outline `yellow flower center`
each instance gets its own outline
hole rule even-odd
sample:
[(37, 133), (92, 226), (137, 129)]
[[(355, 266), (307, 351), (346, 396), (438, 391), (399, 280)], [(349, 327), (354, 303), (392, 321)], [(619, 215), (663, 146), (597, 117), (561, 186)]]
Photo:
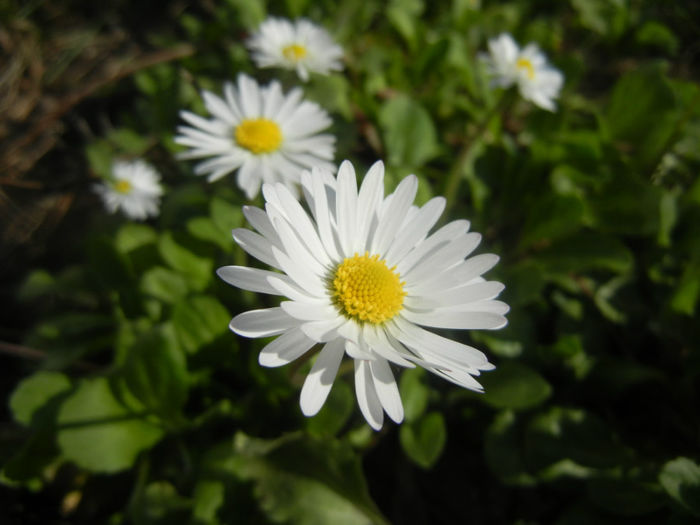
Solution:
[(261, 154), (274, 152), (278, 149), (282, 141), (282, 133), (278, 124), (271, 120), (264, 118), (259, 118), (255, 119), (244, 119), (235, 129), (234, 134), (236, 142), (242, 147), (249, 150), (255, 154)]
[(296, 44), (291, 44), (284, 47), (282, 51), (285, 58), (291, 61), (296, 62), (306, 57), (307, 53), (306, 47)]
[(114, 190), (118, 192), (123, 194), (127, 194), (131, 192), (132, 186), (130, 182), (126, 180), (119, 180), (113, 186)]
[(388, 268), (385, 261), (377, 255), (370, 256), (368, 252), (361, 256), (356, 254), (352, 257), (346, 258), (336, 269), (331, 279), (331, 292), (333, 301), (343, 314), (360, 322), (369, 322), (373, 324), (380, 324), (392, 318), (402, 309), (403, 299), (406, 293), (403, 289), (404, 285), (394, 267)]
[(516, 63), (516, 67), (519, 69), (525, 69), (527, 76), (531, 81), (535, 76), (535, 72), (534, 67), (532, 63), (529, 59), (525, 58), (519, 58)]

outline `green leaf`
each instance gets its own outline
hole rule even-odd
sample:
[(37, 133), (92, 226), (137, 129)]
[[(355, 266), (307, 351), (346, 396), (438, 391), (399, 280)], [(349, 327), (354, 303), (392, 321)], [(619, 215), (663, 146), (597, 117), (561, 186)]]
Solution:
[(215, 521), (217, 511), (223, 504), (225, 500), (225, 490), (224, 483), (219, 480), (201, 480), (196, 485), (194, 489), (193, 500), (194, 498), (192, 516), (194, 522), (201, 523), (218, 523)]
[(507, 410), (498, 413), (486, 432), (484, 442), (484, 457), (491, 471), (495, 474), (505, 483), (516, 485), (529, 486), (535, 484), (535, 478), (528, 473), (523, 457), (521, 432), (517, 424), (517, 415), (512, 411)]
[(138, 248), (156, 241), (157, 235), (154, 229), (147, 225), (135, 223), (126, 223), (118, 230), (115, 240), (115, 247), (121, 254), (126, 254)]
[(405, 423), (400, 428), (399, 436), (402, 448), (409, 458), (415, 463), (421, 467), (427, 469), (433, 466), (442, 453), (446, 440), (447, 434), (445, 422), (441, 413), (437, 412), (431, 412), (412, 423)]
[(678, 503), (684, 508), (696, 516), (700, 516), (700, 465), (688, 458), (684, 457), (680, 457), (666, 463), (663, 467), (659, 475), (659, 481), (666, 492)]
[(633, 262), (633, 256), (626, 246), (615, 237), (593, 232), (581, 232), (569, 238), (558, 241), (537, 253), (536, 260), (544, 266), (548, 273), (560, 273), (569, 274), (573, 272), (585, 272), (598, 269), (608, 270), (618, 273), (626, 273), (632, 270)]
[(187, 281), (178, 273), (163, 267), (158, 266), (148, 270), (142, 275), (139, 288), (144, 293), (167, 303), (175, 303), (185, 296), (188, 292)]
[(615, 515), (622, 516), (644, 516), (664, 506), (664, 497), (659, 489), (658, 485), (633, 479), (600, 478), (589, 480), (586, 487), (589, 495), (593, 502), (601, 508)]
[(384, 142), (387, 152), (387, 160), (390, 166), (400, 166), (408, 168), (418, 168), (437, 154), (438, 150), (436, 130), (429, 113), (423, 107), (406, 95), (401, 94), (384, 103), (379, 113), (379, 121), (383, 134)]
[(315, 525), (326, 523), (346, 525), (374, 523), (380, 525), (387, 524), (369, 495), (362, 471), (360, 458), (347, 445), (328, 437), (318, 439), (297, 434), (290, 434), (275, 440), (256, 439), (239, 432), (231, 443), (225, 443), (209, 453), (203, 463), (203, 474), (212, 479), (224, 479), (228, 476), (254, 482), (256, 495), (260, 506), (270, 522), (289, 522), (301, 525)]
[(179, 494), (173, 485), (166, 481), (156, 481), (148, 484), (143, 491), (136, 496), (129, 504), (129, 515), (135, 525), (155, 525), (161, 523), (183, 523), (186, 518), (184, 511), (190, 509), (190, 502)]
[(519, 245), (521, 249), (535, 243), (545, 241), (549, 242), (566, 236), (573, 233), (581, 227), (584, 208), (580, 199), (573, 196), (563, 196), (551, 194), (547, 194), (537, 201), (528, 215), (524, 225)]
[(527, 464), (534, 470), (544, 469), (562, 460), (567, 459), (585, 467), (601, 468), (612, 467), (626, 461), (628, 457), (627, 451), (618, 443), (609, 427), (597, 416), (584, 410), (559, 407), (554, 407), (532, 419), (526, 433), (525, 440)]
[(210, 217), (195, 217), (187, 221), (186, 226), (188, 232), (194, 237), (200, 240), (213, 243), (225, 251), (232, 251), (234, 244), (231, 235), (224, 235)]
[(680, 279), (670, 300), (670, 306), (675, 312), (691, 316), (695, 313), (697, 303), (700, 296), (700, 263), (692, 260), (685, 269)]
[(624, 31), (627, 17), (627, 9), (625, 0), (571, 0), (572, 6), (577, 10), (582, 25), (587, 28), (603, 35), (618, 36)]
[(488, 404), (496, 408), (505, 408), (518, 410), (531, 408), (545, 401), (551, 394), (551, 386), (540, 374), (530, 367), (516, 362), (506, 361), (500, 365), (493, 371), (479, 378), (486, 392), (481, 398)]
[(223, 233), (224, 237), (227, 242), (232, 242), (231, 234), (232, 230), (241, 226), (243, 222), (243, 215), (240, 207), (220, 198), (215, 198), (211, 201), (210, 208), (211, 217), (214, 223), (219, 229)]
[(178, 302), (175, 306), (172, 319), (176, 334), (184, 349), (189, 353), (194, 353), (206, 345), (214, 341), (220, 336), (228, 332), (228, 326), (231, 316), (223, 305), (213, 296), (204, 295), (187, 298)]
[(141, 335), (130, 349), (122, 370), (125, 383), (131, 393), (147, 408), (167, 417), (178, 413), (186, 399), (188, 388), (188, 376), (186, 363), (184, 355), (177, 344), (172, 327), (167, 325), (156, 327)]
[(29, 425), (35, 412), (56, 396), (67, 391), (71, 388), (70, 380), (63, 373), (48, 371), (39, 371), (21, 381), (15, 389), (10, 398), (9, 403), (10, 408), (16, 421), (25, 425)]
[(424, 5), (422, 0), (391, 0), (386, 11), (386, 15), (388, 19), (395, 28), (412, 48), (416, 45), (416, 38), (417, 26), (420, 22), (420, 17), (424, 9)]
[(168, 265), (179, 273), (195, 290), (200, 291), (206, 288), (212, 280), (213, 274), (213, 262), (209, 259), (200, 257), (176, 242), (170, 232), (165, 232), (159, 240), (158, 244), (159, 252)]
[(403, 404), (405, 421), (409, 423), (417, 420), (424, 413), (427, 406), (430, 392), (429, 388), (423, 383), (422, 379), (425, 375), (424, 369), (416, 367), (412, 369), (407, 369), (402, 372), (399, 385), (400, 394)]
[(58, 414), (59, 430), (57, 440), (62, 453), (65, 458), (90, 471), (111, 473), (127, 469), (132, 466), (139, 453), (150, 448), (161, 439), (163, 432), (161, 428), (146, 418), (145, 413), (136, 413), (122, 405), (115, 397), (105, 377), (83, 380), (76, 390), (63, 402)]

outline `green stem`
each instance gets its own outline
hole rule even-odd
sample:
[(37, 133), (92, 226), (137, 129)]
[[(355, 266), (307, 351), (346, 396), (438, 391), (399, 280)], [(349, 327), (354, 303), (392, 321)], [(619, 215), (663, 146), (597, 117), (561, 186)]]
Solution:
[(471, 155), (475, 146), (480, 143), (483, 135), (485, 131), (496, 114), (500, 113), (512, 104), (514, 93), (512, 89), (503, 93), (500, 98), (484, 116), (470, 137), (465, 140), (465, 143), (460, 151), (443, 187), (443, 194), (447, 201), (445, 212), (443, 216), (447, 217), (450, 210), (456, 202), (460, 184), (466, 166), (471, 160)]

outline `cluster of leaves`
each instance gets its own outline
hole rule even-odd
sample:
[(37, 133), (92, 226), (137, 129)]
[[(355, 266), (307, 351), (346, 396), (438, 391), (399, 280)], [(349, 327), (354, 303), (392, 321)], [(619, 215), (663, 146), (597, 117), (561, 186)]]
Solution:
[[(18, 309), (36, 317), (18, 343), (46, 352), (37, 370), (7, 379), (16, 385), (8, 403), (14, 422), (0, 440), (3, 479), (25, 514), (29, 491), (37, 491), (52, 511), (82, 522), (189, 523), (383, 523), (454, 522), (689, 523), (700, 514), (699, 334), (692, 323), (700, 292), (700, 152), (700, 91), (685, 49), (697, 35), (689, 7), (658, 8), (655, 2), (599, 0), (428, 3), (418, 0), (316, 2), (288, 0), (282, 4), (228, 0), (217, 5), (165, 10), (174, 29), (148, 31), (143, 39), (160, 48), (188, 42), (197, 50), (191, 57), (147, 68), (114, 88), (119, 105), (109, 110), (117, 126), (72, 152), (86, 157), (91, 174), (105, 174), (116, 156), (144, 156), (157, 166), (169, 188), (159, 218), (146, 225), (104, 216), (85, 176), (74, 216), (79, 228), (67, 218), (60, 241), (72, 247), (74, 258), (57, 268), (48, 259), (36, 260), (17, 291)], [(488, 352), (498, 368), (480, 377), (487, 393), (478, 395), (438, 381), (418, 369), (403, 371), (399, 382), (407, 421), (374, 434), (360, 418), (350, 385), (340, 376), (319, 416), (304, 420), (298, 408), (298, 390), (309, 365), (303, 363), (280, 370), (263, 370), (256, 364), (261, 342), (238, 339), (226, 327), (233, 315), (270, 299), (234, 290), (215, 279), (218, 266), (251, 263), (229, 238), (231, 229), (243, 225), (242, 198), (230, 179), (208, 186), (174, 158), (173, 136), (180, 108), (202, 109), (198, 89), (219, 90), (221, 82), (244, 70), (264, 81), (281, 72), (255, 72), (242, 41), (268, 14), (309, 17), (329, 28), (346, 50), (346, 72), (312, 79), (303, 92), (333, 114), (339, 159), (351, 158), (361, 171), (379, 157), (385, 160), (392, 183), (412, 171), (420, 177), (419, 201), (441, 194), (448, 198), (448, 219), (467, 217), (484, 236), (485, 248), (503, 258), (491, 277), (506, 283), (503, 299), (511, 306), (508, 327), (500, 332), (449, 335), (471, 341)], [(511, 93), (493, 92), (478, 57), (488, 38), (508, 30), (521, 42), (537, 41), (567, 78), (557, 113), (540, 111)], [(281, 76), (287, 88), (296, 83), (290, 74)]]

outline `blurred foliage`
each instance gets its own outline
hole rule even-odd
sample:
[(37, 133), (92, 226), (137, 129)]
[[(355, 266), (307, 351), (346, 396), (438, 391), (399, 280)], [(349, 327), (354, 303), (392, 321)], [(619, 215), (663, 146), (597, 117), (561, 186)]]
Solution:
[[(0, 330), (6, 410), (0, 440), (2, 523), (539, 523), (693, 523), (700, 515), (700, 333), (693, 321), (700, 297), (700, 95), (697, 52), (699, 8), (690, 2), (660, 3), (647, 0), (494, 1), (344, 0), (109, 2), (105, 5), (63, 0), (52, 2), (5, 2), (0, 8), (0, 46), (11, 60), (0, 81), (0, 158), (6, 171), (0, 177), (3, 319)], [(333, 114), (339, 159), (350, 158), (362, 173), (377, 157), (386, 161), (390, 186), (412, 171), (420, 177), (419, 201), (442, 193), (448, 200), (448, 219), (467, 217), (484, 237), (482, 249), (502, 256), (492, 276), (507, 285), (502, 297), (512, 307), (507, 328), (496, 333), (449, 334), (486, 350), (498, 368), (482, 376), (485, 395), (464, 391), (417, 370), (403, 371), (399, 382), (407, 420), (374, 434), (362, 421), (346, 376), (338, 379), (320, 415), (305, 420), (298, 407), (298, 393), (309, 363), (272, 371), (256, 364), (262, 342), (239, 339), (226, 329), (231, 316), (270, 300), (226, 286), (213, 273), (220, 265), (249, 263), (229, 231), (244, 224), (240, 206), (247, 204), (228, 178), (211, 185), (192, 176), (192, 164), (175, 161), (174, 131), (181, 108), (202, 111), (199, 89), (214, 90), (243, 70), (264, 82), (278, 75), (287, 90), (297, 83), (288, 72), (255, 70), (243, 43), (248, 33), (268, 15), (308, 17), (324, 25), (346, 49), (346, 70), (328, 77), (314, 76), (303, 91)], [(545, 113), (509, 92), (492, 91), (478, 56), (490, 38), (506, 30), (521, 42), (536, 41), (567, 78), (557, 113)], [(163, 174), (167, 190), (159, 219), (139, 225), (105, 214), (90, 188), (116, 158), (146, 157)]]

